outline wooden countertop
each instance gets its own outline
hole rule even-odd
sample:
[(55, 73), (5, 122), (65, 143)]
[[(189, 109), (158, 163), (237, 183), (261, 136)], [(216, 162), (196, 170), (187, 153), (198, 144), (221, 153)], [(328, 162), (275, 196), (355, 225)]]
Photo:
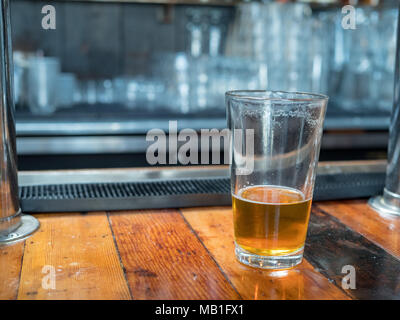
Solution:
[[(366, 200), (349, 201), (313, 203), (310, 223), (303, 263), (294, 269), (283, 271), (264, 271), (251, 268), (238, 263), (234, 256), (232, 214), (230, 207), (216, 207), (116, 212), (36, 214), (41, 224), (40, 230), (27, 240), (12, 245), (0, 247), (0, 299), (372, 299), (377, 298), (400, 299), (400, 218), (380, 216), (366, 205)], [(342, 267), (350, 264), (356, 269), (356, 289), (342, 289)], [(55, 288), (51, 288), (48, 275), (55, 273)]]

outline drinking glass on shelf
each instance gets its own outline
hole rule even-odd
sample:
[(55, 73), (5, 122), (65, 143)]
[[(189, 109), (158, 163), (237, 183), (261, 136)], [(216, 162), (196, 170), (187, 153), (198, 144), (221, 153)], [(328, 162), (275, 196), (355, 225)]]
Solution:
[(97, 103), (109, 104), (113, 102), (114, 102), (114, 93), (113, 82), (109, 79), (101, 79), (96, 82), (96, 97)]
[(82, 102), (89, 104), (96, 104), (97, 102), (97, 98), (96, 81), (94, 80), (85, 80), (81, 82), (82, 94)]
[(28, 106), (32, 113), (37, 114), (52, 114), (56, 109), (57, 81), (60, 71), (60, 63), (58, 58), (52, 57), (31, 57), (28, 61)]
[(189, 92), (190, 96), (189, 100), (190, 108), (190, 112), (194, 112), (199, 111), (206, 109), (210, 107), (210, 101), (209, 86), (208, 86), (210, 78), (210, 63), (211, 59), (206, 56), (202, 56), (204, 57), (194, 58), (191, 60), (189, 78)]
[(25, 107), (27, 103), (28, 80), (28, 76), (29, 58), (34, 56), (34, 53), (32, 52), (13, 51), (14, 76), (14, 96), (16, 108)]
[(332, 58), (335, 44), (334, 43), (334, 36), (335, 32), (334, 23), (336, 16), (336, 11), (330, 10), (316, 12), (312, 17), (311, 26), (311, 30), (310, 47), (311, 45), (310, 65), (308, 74), (310, 77), (310, 86), (307, 90), (311, 92), (318, 92), (328, 94), (329, 90), (330, 72)]
[(139, 107), (148, 111), (153, 111), (158, 106), (160, 102), (160, 98), (161, 98), (164, 91), (164, 87), (162, 83), (156, 78), (140, 76), (136, 78), (137, 88), (137, 101)]
[(218, 56), (222, 54), (222, 45), (223, 39), (225, 35), (225, 24), (223, 18), (222, 12), (218, 9), (212, 9), (209, 11), (210, 17), (210, 22), (208, 36), (208, 40), (209, 46), (208, 52), (209, 56), (214, 57)]
[(371, 45), (373, 70), (371, 90), (374, 92), (374, 103), (376, 107), (385, 112), (390, 113), (392, 109), (395, 66), (396, 46), (396, 34), (398, 18), (398, 5), (385, 6), (380, 9), (378, 13), (379, 15), (377, 20), (375, 32), (376, 36), (373, 43)]
[(279, 269), (292, 267), (299, 264), (302, 260), (309, 219), (324, 119), (328, 97), (320, 94), (296, 93), (273, 91), (231, 91), (226, 93), (227, 118), (231, 136), (231, 184), (235, 245), (235, 253), (238, 260), (243, 263), (254, 267)]
[(191, 112), (192, 107), (190, 102), (191, 98), (190, 94), (191, 78), (191, 64), (194, 58), (190, 57), (188, 54), (181, 52), (175, 53), (161, 53), (153, 56), (152, 70), (153, 76), (159, 79), (163, 86), (163, 95), (164, 101), (160, 101), (162, 107), (166, 107), (169, 111), (186, 114)]
[(286, 83), (284, 89), (290, 91), (310, 91), (310, 71), (312, 54), (311, 47), (312, 46), (304, 45), (314, 37), (311, 33), (311, 10), (309, 6), (301, 3), (295, 3), (286, 7), (286, 11), (283, 12), (281, 16), (282, 22), (286, 24), (284, 29), (286, 34), (284, 46), (284, 58), (283, 62), (286, 68), (282, 73)]
[(57, 84), (56, 106), (65, 107), (70, 107), (79, 100), (79, 95), (77, 85), (77, 81), (75, 75), (72, 73), (60, 73), (57, 80)]
[[(312, 29), (312, 12), (309, 4), (297, 3), (278, 3), (274, 2), (262, 3), (251, 2), (240, 4), (227, 41), (227, 55), (241, 57), (262, 63), (268, 68), (267, 82), (263, 83), (263, 88), (274, 89), (283, 88), (287, 90), (300, 91), (310, 91), (312, 83), (309, 70), (314, 67), (316, 76), (318, 64), (313, 65), (314, 47), (309, 44), (313, 38)], [(324, 58), (319, 55), (318, 59)]]
[(138, 109), (138, 108), (150, 111), (161, 105), (161, 101), (163, 100), (164, 86), (162, 82), (157, 78), (140, 76), (132, 77), (118, 77), (113, 80), (114, 93), (114, 102), (122, 104), (129, 109)]
[(121, 76), (113, 79), (114, 94), (115, 94), (114, 102), (122, 104), (129, 109), (133, 109), (137, 107), (138, 85), (136, 81), (133, 77), (125, 76)]
[(349, 111), (364, 112), (368, 110), (375, 109), (375, 103), (376, 97), (375, 90), (373, 83), (372, 44), (376, 43), (376, 39), (380, 36), (376, 33), (377, 13), (375, 9), (368, 7), (358, 7), (356, 10), (356, 20), (357, 28), (348, 32), (343, 33), (344, 50), (346, 55), (345, 61), (342, 70), (342, 77), (338, 87), (337, 98), (340, 108)]
[(189, 8), (186, 12), (188, 23), (186, 24), (187, 42), (187, 51), (191, 56), (195, 57), (199, 57), (204, 53), (205, 49), (205, 45), (204, 32), (207, 25), (203, 22), (204, 16), (202, 8)]

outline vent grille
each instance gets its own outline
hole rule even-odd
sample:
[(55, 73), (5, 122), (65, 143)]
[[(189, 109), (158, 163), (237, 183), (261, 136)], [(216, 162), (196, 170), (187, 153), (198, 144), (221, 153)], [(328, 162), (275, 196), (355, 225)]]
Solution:
[[(127, 183), (99, 183), (21, 186), (19, 192), (22, 210), (26, 212), (69, 212), (141, 209), (174, 208), (201, 206), (218, 206), (231, 204), (230, 179), (227, 177), (209, 178), (133, 182)], [(368, 197), (381, 193), (384, 187), (385, 173), (347, 173), (343, 174), (317, 175), (313, 199), (318, 200), (350, 199)]]
[(190, 194), (230, 194), (230, 180), (227, 178), (214, 178), (212, 179), (202, 179), (180, 180), (138, 182), (126, 183), (107, 183), (85, 184), (46, 185), (26, 186), (20, 188), (20, 199), (24, 199), (28, 200), (33, 199), (58, 200), (69, 199), (84, 199), (107, 198), (149, 197), (156, 196), (181, 195)]

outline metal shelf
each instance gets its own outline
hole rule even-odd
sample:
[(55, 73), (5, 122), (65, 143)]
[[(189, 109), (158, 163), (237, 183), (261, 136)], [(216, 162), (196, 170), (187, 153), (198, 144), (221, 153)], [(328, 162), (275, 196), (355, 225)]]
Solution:
[[(59, 136), (94, 135), (110, 135), (133, 134), (144, 134), (149, 130), (153, 128), (157, 128), (168, 131), (168, 121), (172, 119), (178, 121), (178, 130), (186, 128), (190, 128), (195, 130), (206, 129), (221, 129), (226, 127), (226, 121), (225, 117), (216, 117), (212, 118), (200, 117), (192, 117), (180, 118), (173, 117), (169, 118), (149, 118), (126, 120), (86, 120), (82, 121), (72, 120), (17, 120), (16, 128), (18, 136), (44, 136), (55, 135)], [(373, 117), (375, 116), (332, 117), (328, 116), (325, 120), (325, 130), (388, 130), (390, 120), (389, 116)]]
[[(91, 3), (89, 2), (100, 3), (128, 3), (149, 4), (153, 4), (174, 5), (199, 5), (222, 6), (232, 6), (241, 3), (250, 1), (236, 0), (54, 0), (60, 2), (86, 2)], [(36, 0), (29, 0), (35, 2), (39, 2)], [(18, 0), (11, 0), (14, 1), (20, 1)]]
[[(60, 2), (78, 2), (117, 3), (126, 3), (149, 4), (176, 5), (197, 5), (220, 6), (233, 6), (242, 3), (248, 3), (253, 1), (251, 0), (54, 0)], [(312, 9), (323, 9), (337, 7), (342, 7), (340, 0), (333, 0), (329, 2), (322, 3), (313, 1), (315, 0), (305, 1), (297, 0), (298, 2), (310, 5)], [(32, 1), (39, 1), (37, 0), (29, 0)], [(18, 0), (11, 0), (14, 1), (20, 1)]]
[[(230, 205), (231, 200), (229, 171), (227, 166), (192, 167), (183, 168), (157, 168), (90, 170), (69, 170), (51, 171), (19, 172), (20, 198), (23, 212), (39, 212), (92, 211), (162, 208), (191, 206), (218, 205)], [(352, 161), (348, 162), (320, 162), (318, 166), (313, 200), (351, 199), (379, 194), (383, 188), (385, 177), (385, 161)]]

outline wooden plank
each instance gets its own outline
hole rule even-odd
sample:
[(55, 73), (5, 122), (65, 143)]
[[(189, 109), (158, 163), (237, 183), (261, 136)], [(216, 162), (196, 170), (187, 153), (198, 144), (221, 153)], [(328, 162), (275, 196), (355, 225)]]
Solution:
[[(74, 213), (62, 214), (42, 214), (36, 215), (41, 224), (40, 229), (30, 238), (26, 240), (18, 299), (130, 299), (130, 294), (114, 243), (112, 234), (105, 212), (81, 214)], [(55, 275), (55, 288), (51, 288), (50, 275), (53, 271)]]
[(400, 220), (398, 217), (387, 215), (381, 215), (369, 207), (366, 200), (353, 200), (349, 201), (336, 201), (318, 202), (315, 206), (335, 217), (355, 231), (363, 235), (370, 240), (392, 254), (399, 258), (400, 258)]
[(21, 267), (21, 263), (23, 255), (24, 249), (24, 241), (21, 241), (14, 244), (8, 245), (1, 245), (0, 248), (0, 300), (7, 300), (16, 299), (18, 290), (20, 275)]
[(110, 213), (110, 220), (123, 265), (126, 270), (127, 277), (134, 299), (236, 299), (240, 298), (231, 286), (199, 240), (195, 236), (177, 210), (167, 210), (149, 211), (137, 211)]
[(342, 272), (344, 266), (349, 266), (353, 267), (355, 272), (354, 276), (355, 288), (346, 290), (347, 294), (356, 299), (400, 299), (400, 261), (378, 246), (360, 234), (354, 231), (329, 214), (321, 210), (318, 206), (314, 206), (310, 220), (306, 244), (305, 257), (309, 261), (332, 281), (336, 286), (341, 287), (344, 275)]
[(187, 221), (198, 234), (201, 239), (241, 296), (246, 299), (349, 299), (343, 292), (328, 281), (328, 279), (318, 272), (306, 261), (294, 269), (283, 271), (271, 270), (273, 271), (255, 269), (241, 264), (237, 261), (234, 255), (232, 212), (230, 207), (213, 207), (209, 208), (198, 208), (182, 209), (182, 213)]

